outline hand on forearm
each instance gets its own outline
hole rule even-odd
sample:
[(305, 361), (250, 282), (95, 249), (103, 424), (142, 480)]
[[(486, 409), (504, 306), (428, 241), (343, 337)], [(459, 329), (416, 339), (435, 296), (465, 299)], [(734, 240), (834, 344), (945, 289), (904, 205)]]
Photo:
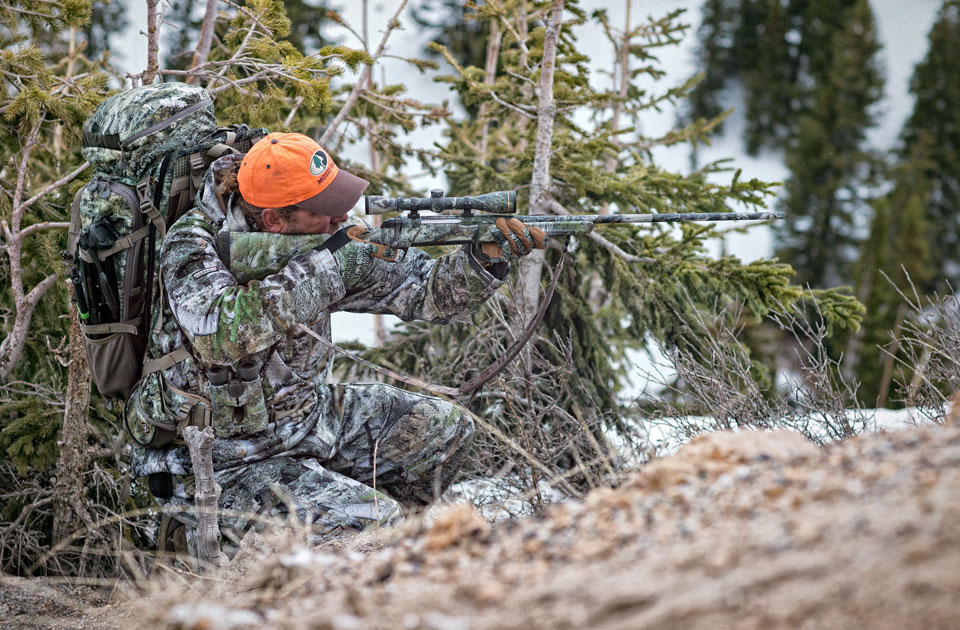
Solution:
[(472, 247), (472, 254), (484, 265), (515, 261), (528, 254), (534, 249), (544, 249), (546, 245), (546, 234), (537, 227), (528, 226), (516, 218), (507, 219), (499, 217), (493, 226), (489, 227), (488, 234), (494, 238), (495, 242), (475, 242)]

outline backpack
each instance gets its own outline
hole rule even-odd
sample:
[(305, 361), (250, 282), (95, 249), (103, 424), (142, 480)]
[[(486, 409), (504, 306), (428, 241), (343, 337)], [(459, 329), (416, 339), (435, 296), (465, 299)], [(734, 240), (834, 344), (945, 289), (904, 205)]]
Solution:
[[(192, 206), (208, 166), (217, 158), (232, 151), (245, 152), (268, 131), (264, 129), (250, 129), (246, 125), (218, 126), (209, 94), (201, 87), (172, 82), (141, 86), (106, 98), (82, 126), (82, 155), (94, 166), (93, 178), (76, 193), (72, 204), (67, 254), (74, 264), (71, 274), (81, 331), (93, 381), (104, 397), (126, 399), (141, 376), (154, 305), (162, 300), (157, 257), (166, 228)], [(150, 363), (149, 371), (165, 368), (187, 357), (168, 355)]]

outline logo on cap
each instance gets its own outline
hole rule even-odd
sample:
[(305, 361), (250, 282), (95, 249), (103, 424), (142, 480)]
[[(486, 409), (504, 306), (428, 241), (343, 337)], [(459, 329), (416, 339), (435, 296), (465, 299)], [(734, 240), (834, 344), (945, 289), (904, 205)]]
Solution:
[(325, 171), (328, 165), (328, 158), (323, 150), (317, 150), (313, 155), (310, 162), (310, 173), (313, 175), (319, 175)]

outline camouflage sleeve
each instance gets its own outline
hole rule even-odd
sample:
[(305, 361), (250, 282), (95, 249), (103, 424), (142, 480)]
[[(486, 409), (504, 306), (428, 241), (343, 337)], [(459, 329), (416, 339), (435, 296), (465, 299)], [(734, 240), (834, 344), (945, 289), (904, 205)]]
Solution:
[(184, 215), (173, 225), (163, 241), (161, 252), (161, 269), (170, 307), (179, 325), (198, 354), (209, 362), (231, 362), (265, 349), (280, 339), (289, 328), (299, 323), (310, 323), (345, 293), (336, 262), (328, 252), (309, 251), (293, 257), (280, 272), (240, 286), (219, 256), (216, 246), (216, 228), (202, 212), (195, 210)]
[(341, 301), (331, 306), (335, 310), (355, 312), (393, 314), (406, 321), (417, 319), (446, 324), (459, 314), (474, 310), (495, 293), (504, 281), (488, 272), (464, 247), (434, 260), (424, 251), (411, 247), (398, 261), (393, 263), (371, 258), (363, 261), (364, 268), (360, 279)]

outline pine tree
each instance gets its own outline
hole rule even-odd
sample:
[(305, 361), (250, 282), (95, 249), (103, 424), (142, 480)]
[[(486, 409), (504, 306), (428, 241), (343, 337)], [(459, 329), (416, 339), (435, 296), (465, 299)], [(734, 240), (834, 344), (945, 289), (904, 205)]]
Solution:
[(689, 118), (708, 117), (737, 103), (720, 103), (724, 90), (736, 85), (743, 87), (743, 101), (746, 111), (745, 143), (751, 155), (764, 147), (777, 148), (798, 132), (799, 116), (809, 111), (817, 102), (813, 87), (827, 80), (833, 64), (834, 35), (846, 27), (848, 11), (858, 0), (707, 0), (703, 6), (698, 57), (706, 78), (696, 89), (687, 112)]
[(851, 265), (857, 255), (857, 246), (866, 223), (865, 183), (872, 175), (871, 157), (863, 148), (866, 131), (874, 123), (872, 107), (882, 95), (882, 79), (876, 64), (876, 54), (879, 49), (872, 13), (867, 0), (860, 0), (846, 12), (844, 29), (835, 31), (829, 46), (831, 65), (825, 72), (824, 80), (813, 88), (813, 102), (808, 112), (800, 117), (794, 138), (786, 152), (786, 163), (791, 172), (781, 206), (788, 219), (777, 226), (779, 256), (791, 264), (797, 272), (797, 282), (817, 287), (851, 283)]
[(905, 124), (901, 135), (903, 143), (899, 156), (901, 161), (912, 161), (918, 155), (925, 156), (926, 167), (921, 173), (930, 189), (925, 200), (932, 241), (931, 263), (935, 271), (920, 288), (923, 292), (944, 291), (948, 280), (954, 288), (960, 286), (960, 59), (956, 53), (960, 44), (960, 4), (955, 0), (945, 0), (929, 36), (929, 49), (925, 58), (915, 69), (909, 88), (916, 98), (913, 110)]
[(913, 296), (915, 290), (930, 286), (940, 267), (934, 256), (936, 225), (931, 221), (928, 203), (932, 184), (927, 175), (938, 167), (932, 153), (933, 139), (917, 141), (911, 148), (911, 154), (892, 169), (890, 176), (894, 188), (884, 197), (876, 200), (870, 234), (861, 247), (860, 259), (855, 268), (857, 283), (856, 293), (868, 310), (862, 328), (852, 339), (847, 351), (848, 371), (852, 373), (855, 364), (857, 377), (861, 382), (860, 400), (869, 405), (883, 405), (890, 402), (890, 388), (894, 363), (899, 346), (899, 333), (906, 315), (906, 307), (902, 295)]
[[(634, 24), (612, 25), (603, 11), (591, 17), (605, 27), (612, 42), (626, 41), (629, 84), (625, 93), (593, 89), (581, 45), (570, 28), (588, 19), (576, 2), (503, 2), (476, 4), (476, 17), (504, 25), (504, 39), (485, 58), (497, 58), (496, 71), (465, 65), (448, 50), (438, 45), (457, 74), (447, 78), (478, 116), (452, 124), (441, 154), (452, 195), (503, 189), (521, 190), (521, 207), (534, 214), (591, 213), (609, 207), (621, 212), (723, 211), (731, 207), (762, 207), (771, 187), (756, 180), (740, 181), (738, 172), (724, 184), (708, 183), (706, 174), (720, 172), (718, 164), (687, 175), (662, 170), (649, 156), (652, 147), (701, 139), (714, 120), (674, 130), (662, 137), (646, 137), (632, 127), (611, 124), (616, 105), (629, 121), (640, 118), (647, 109), (677, 103), (692, 86), (651, 93), (635, 88), (637, 77), (660, 78), (656, 55), (678, 42), (683, 32), (678, 13)], [(687, 225), (679, 230), (661, 229), (605, 230), (579, 240), (547, 311), (542, 336), (535, 337), (529, 355), (506, 368), (502, 382), (473, 400), (471, 406), (482, 417), (503, 417), (497, 426), (518, 442), (533, 432), (539, 437), (533, 456), (558, 471), (573, 465), (570, 453), (596, 457), (595, 451), (557, 445), (602, 425), (630, 428), (618, 396), (623, 381), (625, 349), (643, 347), (649, 334), (674, 347), (691, 347), (701, 342), (690, 325), (698, 312), (722, 312), (732, 303), (742, 303), (749, 317), (759, 317), (780, 303), (793, 304), (801, 289), (788, 283), (793, 271), (774, 260), (744, 264), (732, 256), (714, 259), (705, 254), (705, 240), (717, 234), (712, 227)], [(388, 344), (368, 355), (432, 381), (449, 384), (471, 377), (492, 362), (529, 318), (529, 288), (540, 289), (540, 274), (528, 275), (522, 265), (514, 287), (467, 323), (441, 328), (406, 323)], [(851, 324), (857, 317), (852, 301), (833, 294), (823, 303), (828, 316), (840, 326)], [(584, 291), (594, 272), (599, 272), (608, 300), (594, 312)], [(547, 63), (555, 69), (552, 95), (556, 104), (544, 106), (543, 77)], [(553, 54), (548, 46), (557, 10), (564, 11)], [(544, 153), (548, 155), (549, 184), (538, 192)], [(553, 115), (548, 145), (542, 143), (544, 114)], [(560, 242), (546, 252), (548, 267), (558, 264)], [(452, 365), (438, 359), (447, 353), (458, 354)], [(575, 122), (586, 118), (598, 123), (584, 128)], [(499, 454), (486, 462), (504, 463)], [(546, 424), (556, 435), (544, 437)]]
[(112, 37), (123, 32), (129, 25), (129, 21), (126, 15), (126, 8), (121, 0), (102, 0), (93, 3), (91, 17), (83, 31), (86, 47), (83, 54), (88, 58), (95, 58), (110, 50)]
[[(756, 154), (762, 146), (776, 146), (788, 138), (792, 130), (789, 125), (801, 94), (801, 89), (795, 78), (798, 74), (796, 60), (797, 52), (789, 45), (792, 32), (791, 15), (781, 2), (770, 2), (750, 3), (744, 7), (737, 39), (748, 42), (747, 48), (737, 50), (738, 64), (742, 69), (742, 77), (747, 125), (744, 140), (748, 153)], [(757, 54), (752, 59), (746, 56), (752, 52)]]
[(720, 101), (724, 89), (728, 87), (730, 79), (737, 77), (739, 65), (737, 50), (732, 44), (736, 41), (735, 32), (739, 22), (738, 18), (739, 0), (705, 0), (701, 11), (702, 19), (697, 34), (699, 45), (697, 51), (698, 66), (703, 75), (702, 79), (691, 92), (688, 102), (689, 115), (695, 118), (711, 119), (720, 115), (725, 108)]

